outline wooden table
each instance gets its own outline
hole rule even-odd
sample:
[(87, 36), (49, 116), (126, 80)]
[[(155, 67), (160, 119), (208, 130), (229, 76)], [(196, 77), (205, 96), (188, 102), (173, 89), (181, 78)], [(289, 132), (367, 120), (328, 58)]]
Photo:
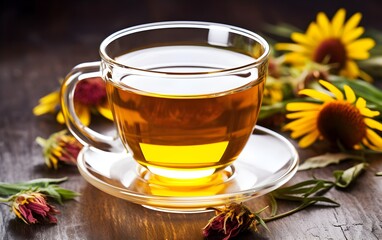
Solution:
[[(298, 1), (226, 1), (147, 1), (124, 1), (120, 3), (97, 1), (83, 1), (74, 5), (74, 1), (62, 1), (55, 3), (44, 1), (9, 1), (0, 7), (0, 146), (0, 181), (14, 182), (44, 177), (70, 177), (62, 186), (80, 192), (81, 196), (75, 201), (70, 201), (57, 208), (61, 211), (56, 225), (27, 225), (15, 217), (6, 205), (0, 205), (0, 239), (202, 239), (201, 230), (214, 213), (190, 214), (172, 214), (153, 211), (102, 192), (86, 182), (80, 175), (76, 167), (66, 167), (54, 172), (45, 167), (41, 149), (34, 140), (38, 136), (46, 137), (64, 127), (56, 123), (53, 115), (37, 117), (32, 114), (32, 110), (40, 97), (56, 89), (59, 85), (59, 81), (75, 64), (98, 59), (98, 46), (104, 37), (117, 30), (141, 23), (166, 20), (201, 20), (227, 23), (259, 31), (264, 23), (288, 22), (304, 29), (319, 10), (325, 11), (331, 16), (340, 7), (346, 7), (351, 14), (358, 10), (365, 14), (361, 24), (382, 30), (380, 19), (380, 11), (382, 4), (376, 0), (354, 4), (339, 5), (339, 3), (310, 3), (306, 7)], [(370, 171), (365, 172), (351, 188), (345, 191), (332, 190), (327, 194), (342, 205), (336, 208), (315, 206), (291, 216), (269, 223), (270, 233), (261, 228), (259, 234), (251, 233), (242, 235), (240, 239), (323, 239), (382, 239), (382, 178), (373, 176), (376, 171), (382, 171), (382, 157), (375, 157), (371, 162)], [(330, 179), (334, 169), (345, 169), (350, 164), (344, 163), (338, 166), (329, 167), (324, 169), (297, 173), (291, 182), (297, 182), (313, 176)], [(253, 211), (264, 206), (266, 200), (262, 197), (246, 203)], [(302, 159), (313, 155), (323, 149), (299, 150)], [(282, 205), (281, 210), (288, 209), (289, 205)]]

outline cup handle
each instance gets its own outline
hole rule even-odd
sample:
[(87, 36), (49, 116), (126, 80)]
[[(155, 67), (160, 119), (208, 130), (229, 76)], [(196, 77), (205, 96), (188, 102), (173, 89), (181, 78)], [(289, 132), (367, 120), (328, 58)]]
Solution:
[(82, 144), (91, 146), (91, 147), (105, 152), (120, 153), (126, 151), (118, 136), (107, 136), (95, 131), (84, 125), (76, 114), (74, 107), (74, 91), (77, 83), (86, 78), (101, 76), (100, 69), (100, 61), (95, 62), (91, 62), (79, 64), (72, 69), (66, 77), (61, 87), (61, 106), (66, 124), (69, 130)]

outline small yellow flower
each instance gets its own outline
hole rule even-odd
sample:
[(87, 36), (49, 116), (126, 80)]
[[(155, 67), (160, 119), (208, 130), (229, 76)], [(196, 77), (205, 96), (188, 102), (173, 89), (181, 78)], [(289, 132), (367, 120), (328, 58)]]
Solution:
[(274, 47), (278, 50), (282, 50), (291, 51), (284, 56), (286, 62), (297, 65), (304, 65), (310, 61), (316, 62), (322, 64), (331, 64), (336, 74), (352, 78), (360, 77), (366, 80), (371, 80), (371, 77), (359, 69), (356, 60), (364, 60), (369, 58), (369, 50), (374, 47), (375, 41), (370, 38), (358, 39), (364, 32), (364, 28), (358, 26), (362, 17), (361, 13), (356, 13), (345, 23), (346, 10), (340, 8), (336, 13), (331, 21), (328, 18), (323, 12), (318, 13), (316, 21), (310, 24), (305, 34), (296, 32), (291, 35), (291, 39), (296, 43), (279, 43)]
[(379, 115), (379, 111), (370, 110), (366, 105), (366, 101), (361, 97), (357, 97), (354, 91), (347, 85), (344, 86), (344, 93), (329, 82), (322, 80), (318, 82), (330, 92), (308, 89), (301, 90), (299, 93), (310, 97), (316, 100), (316, 102), (293, 102), (287, 104), (286, 110), (292, 112), (286, 115), (286, 117), (294, 120), (284, 126), (284, 130), (288, 130), (292, 131), (291, 138), (298, 138), (302, 137), (299, 143), (300, 147), (304, 148), (309, 146), (319, 139), (325, 139), (334, 143), (340, 142), (345, 148), (360, 148), (362, 144), (367, 147), (374, 150), (382, 150), (382, 139), (376, 131), (382, 131), (382, 124), (373, 118)]
[[(268, 105), (269, 105), (280, 102), (284, 99), (284, 86), (283, 82), (275, 80), (276, 81), (267, 81), (267, 82), (264, 89), (263, 98), (263, 104)], [(272, 78), (268, 79), (271, 80), (271, 79)]]
[[(94, 109), (103, 116), (109, 120), (113, 120), (112, 114), (107, 101), (105, 84), (101, 78), (96, 77), (83, 80), (77, 84), (74, 95), (74, 102), (76, 114), (84, 125), (89, 125), (91, 120), (91, 114)], [(63, 114), (60, 110), (60, 95), (59, 91), (55, 91), (43, 97), (39, 100), (39, 104), (33, 109), (33, 113), (38, 116), (49, 113), (55, 113), (58, 111), (57, 117), (56, 118), (59, 123), (64, 124), (65, 122)]]

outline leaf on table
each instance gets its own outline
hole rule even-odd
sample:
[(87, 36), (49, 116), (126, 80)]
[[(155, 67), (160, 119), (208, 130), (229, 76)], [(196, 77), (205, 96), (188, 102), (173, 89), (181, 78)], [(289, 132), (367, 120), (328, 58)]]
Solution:
[(351, 183), (355, 181), (356, 179), (360, 174), (367, 166), (369, 164), (365, 163), (360, 163), (346, 170), (338, 170), (333, 172), (335, 179), (335, 184), (337, 187), (344, 188), (348, 187)]
[[(278, 189), (270, 193), (271, 197), (271, 215), (267, 218), (263, 218), (264, 221), (267, 222), (271, 221), (288, 216), (306, 208), (317, 203), (323, 203), (330, 204), (327, 206), (340, 206), (337, 202), (327, 197), (322, 196), (334, 186), (334, 183), (330, 181), (317, 179), (311, 179), (313, 180), (308, 180), (286, 187)], [(277, 214), (277, 200), (284, 200), (288, 201), (297, 202), (301, 204), (299, 206), (283, 213)]]
[(325, 153), (325, 154), (313, 157), (307, 159), (299, 166), (298, 171), (306, 170), (311, 169), (318, 168), (322, 168), (327, 166), (331, 164), (337, 164), (344, 160), (350, 159), (357, 160), (364, 160), (363, 158), (357, 155), (354, 155), (346, 153)]
[(310, 201), (331, 203), (337, 205), (338, 203), (328, 198), (322, 197), (320, 196), (329, 190), (333, 187), (333, 182), (324, 180), (316, 179), (311, 179), (313, 180), (308, 180), (286, 187), (278, 189), (270, 193), (275, 199), (279, 199), (291, 201), (304, 202)]
[(66, 177), (62, 177), (64, 178), (41, 178), (28, 181), (24, 182), (21, 182), (21, 184), (35, 186), (48, 186), (50, 184), (56, 183), (58, 184), (66, 181), (69, 179)]
[(51, 178), (45, 178), (35, 179), (30, 181), (11, 183), (0, 182), (0, 196), (4, 196), (4, 197), (13, 195), (18, 193), (22, 191), (32, 190), (36, 192), (40, 192), (54, 199), (59, 203), (62, 204), (64, 200), (69, 200), (73, 199), (81, 194), (74, 191), (60, 187), (57, 184), (61, 183), (67, 180), (69, 178), (65, 177), (63, 178), (59, 178), (55, 179)]

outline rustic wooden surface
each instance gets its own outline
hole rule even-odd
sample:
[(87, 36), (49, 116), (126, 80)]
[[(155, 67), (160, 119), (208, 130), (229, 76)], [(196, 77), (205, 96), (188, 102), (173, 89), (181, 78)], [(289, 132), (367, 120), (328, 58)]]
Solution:
[[(41, 149), (34, 141), (37, 136), (45, 137), (64, 127), (56, 123), (53, 116), (35, 117), (31, 112), (40, 97), (56, 89), (59, 85), (58, 81), (75, 65), (79, 63), (98, 59), (98, 47), (103, 38), (117, 30), (141, 23), (168, 20), (205, 20), (233, 24), (259, 32), (264, 23), (288, 22), (304, 29), (318, 11), (325, 11), (331, 16), (339, 7), (345, 7), (352, 13), (359, 11), (365, 13), (361, 25), (382, 30), (380, 19), (380, 11), (382, 4), (376, 0), (360, 2), (338, 1), (334, 2), (312, 1), (303, 6), (303, 1), (257, 1), (253, 0), (229, 1), (214, 1), (200, 0), (186, 1), (156, 0), (114, 2), (110, 1), (34, 1), (1, 1), (0, 10), (0, 180), (12, 182), (44, 177), (61, 177), (68, 176), (70, 180), (61, 185), (81, 193), (81, 197), (57, 207), (61, 212), (56, 225), (27, 225), (16, 218), (6, 205), (0, 205), (0, 239), (198, 239), (202, 239), (201, 230), (213, 213), (193, 214), (172, 214), (156, 212), (114, 197), (102, 192), (86, 182), (80, 175), (75, 167), (66, 167), (56, 171), (49, 170), (44, 166)], [(375, 157), (371, 162), (370, 170), (363, 174), (354, 186), (345, 191), (332, 190), (327, 194), (341, 204), (339, 208), (313, 207), (289, 217), (269, 223), (270, 233), (260, 228), (259, 234), (249, 233), (241, 236), (240, 239), (340, 239), (382, 239), (382, 178), (373, 176), (376, 171), (382, 171), (382, 157)], [(296, 182), (315, 176), (321, 178), (330, 178), (334, 168), (347, 168), (349, 164), (345, 163), (340, 165), (324, 169), (297, 173), (291, 182)], [(253, 211), (265, 205), (265, 197), (246, 202)], [(321, 149), (312, 149), (308, 151), (300, 151), (302, 159), (314, 154)], [(291, 206), (283, 205), (281, 211)]]

